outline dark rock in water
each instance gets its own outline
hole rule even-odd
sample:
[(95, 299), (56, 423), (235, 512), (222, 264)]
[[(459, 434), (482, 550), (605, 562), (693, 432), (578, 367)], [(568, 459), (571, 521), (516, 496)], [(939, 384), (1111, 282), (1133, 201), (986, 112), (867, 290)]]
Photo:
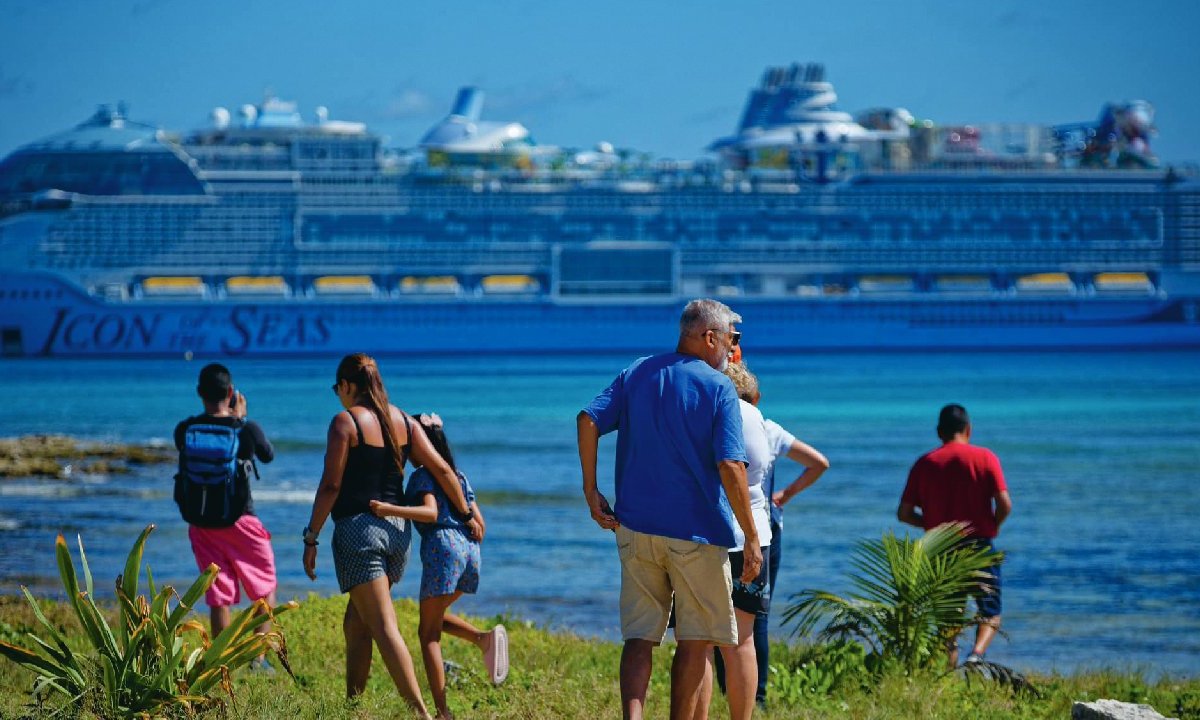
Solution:
[(1149, 705), (1130, 703), (1107, 699), (1087, 703), (1075, 702), (1072, 707), (1072, 720), (1168, 720)]
[(14, 438), (0, 438), (0, 477), (36, 477), (64, 479), (76, 472), (91, 474), (112, 474), (129, 472), (133, 466), (169, 463), (178, 459), (174, 449), (163, 446), (111, 443), (82, 442), (68, 436), (56, 435), (33, 435)]

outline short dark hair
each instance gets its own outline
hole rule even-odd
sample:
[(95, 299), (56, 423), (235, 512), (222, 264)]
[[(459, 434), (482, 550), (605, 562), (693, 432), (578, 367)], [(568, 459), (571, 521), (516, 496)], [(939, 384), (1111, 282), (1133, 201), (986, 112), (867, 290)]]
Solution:
[(960, 404), (948, 404), (940, 410), (936, 434), (942, 439), (947, 440), (964, 431), (970, 424), (970, 419), (967, 410)]
[(232, 380), (230, 371), (220, 363), (210, 363), (200, 371), (197, 388), (198, 393), (203, 400), (215, 403), (227, 398), (232, 387)]

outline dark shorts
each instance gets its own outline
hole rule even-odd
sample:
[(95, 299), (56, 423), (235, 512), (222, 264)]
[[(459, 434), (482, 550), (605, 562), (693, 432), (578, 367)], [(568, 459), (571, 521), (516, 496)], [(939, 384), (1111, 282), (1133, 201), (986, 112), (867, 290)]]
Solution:
[[(990, 618), (1000, 616), (1002, 611), (1001, 588), (1002, 584), (1001, 563), (997, 563), (988, 569), (990, 577), (980, 583), (978, 590), (969, 594), (974, 598), (978, 615), (983, 618)], [(994, 545), (990, 539), (975, 538), (966, 542), (978, 547), (984, 547), (995, 550)]]
[(400, 518), (379, 518), (369, 513), (362, 513), (335, 521), (332, 543), (334, 564), (340, 590), (344, 593), (356, 586), (386, 575), (391, 585), (399, 581), (405, 569), (412, 535), (412, 524)]
[(757, 577), (750, 584), (742, 583), (740, 579), (743, 567), (744, 557), (744, 551), (733, 551), (729, 553), (731, 576), (733, 580), (732, 600), (735, 608), (752, 614), (769, 612), (770, 600), (769, 573), (770, 569), (770, 546), (765, 546), (761, 548), (763, 559), (762, 567)]

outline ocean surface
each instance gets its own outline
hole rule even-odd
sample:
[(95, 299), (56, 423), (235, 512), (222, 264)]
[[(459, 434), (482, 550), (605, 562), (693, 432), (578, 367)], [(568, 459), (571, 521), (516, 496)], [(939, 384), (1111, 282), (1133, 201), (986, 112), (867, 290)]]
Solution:
[[(893, 515), (912, 460), (935, 445), (936, 412), (947, 401), (965, 404), (974, 418), (974, 441), (995, 450), (1002, 461), (1016, 507), (997, 544), (1009, 554), (1004, 573), (1004, 633), (988, 653), (993, 660), (1022, 669), (1065, 671), (1104, 667), (1194, 677), (1200, 669), (1200, 352), (811, 354), (747, 356), (762, 385), (764, 413), (828, 455), (832, 470), (786, 508), (783, 562), (774, 606), (777, 637), (791, 633), (778, 622), (791, 594), (810, 587), (845, 592), (847, 560), (857, 541), (906, 530)], [(394, 403), (411, 412), (440, 412), (460, 465), (478, 489), (488, 524), (481, 592), (460, 602), (463, 611), (488, 616), (501, 613), (588, 636), (617, 639), (619, 570), (613, 537), (593, 525), (581, 496), (574, 416), (633, 356), (386, 357), (379, 360)], [(146, 557), (157, 580), (183, 589), (197, 574), (183, 524), (171, 499), (171, 465), (111, 476), (74, 475), (67, 481), (12, 479), (0, 481), (0, 593), (16, 594), (23, 583), (45, 596), (59, 592), (53, 554), (55, 534), (82, 535), (98, 586), (110, 587), (138, 530), (155, 522)], [(194, 388), (201, 361), (171, 360), (0, 360), (0, 388), (10, 410), (0, 415), (0, 436), (58, 432), (88, 439), (167, 443), (176, 421), (201, 410)], [(234, 361), (229, 364), (250, 411), (276, 444), (277, 456), (253, 488), (259, 514), (274, 537), (282, 599), (337, 592), (328, 544), (322, 544), (316, 583), (302, 574), (300, 537), (321, 471), (326, 428), (338, 405), (330, 390), (337, 359)], [(601, 487), (611, 497), (613, 440), (605, 437), (601, 447)], [(420, 561), (415, 551), (396, 596), (416, 596)], [(799, 468), (783, 460), (778, 478), (789, 482)]]

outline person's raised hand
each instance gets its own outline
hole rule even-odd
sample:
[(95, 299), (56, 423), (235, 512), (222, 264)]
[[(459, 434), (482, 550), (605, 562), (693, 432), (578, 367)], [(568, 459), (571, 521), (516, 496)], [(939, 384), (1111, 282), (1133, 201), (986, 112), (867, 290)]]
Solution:
[(237, 390), (233, 390), (230, 397), (229, 406), (230, 413), (236, 418), (245, 418), (247, 414), (247, 407), (246, 396)]

